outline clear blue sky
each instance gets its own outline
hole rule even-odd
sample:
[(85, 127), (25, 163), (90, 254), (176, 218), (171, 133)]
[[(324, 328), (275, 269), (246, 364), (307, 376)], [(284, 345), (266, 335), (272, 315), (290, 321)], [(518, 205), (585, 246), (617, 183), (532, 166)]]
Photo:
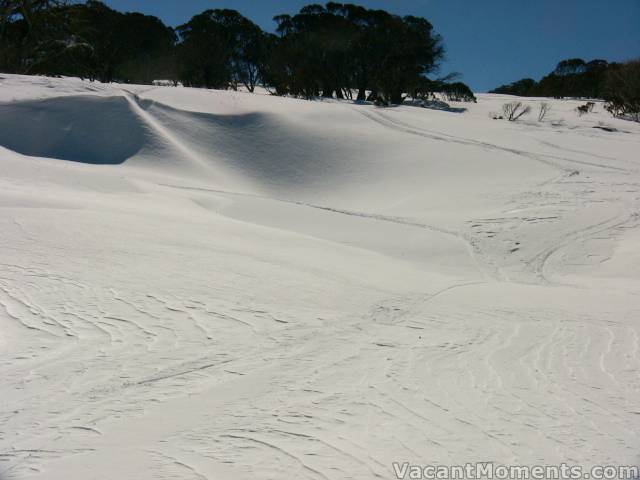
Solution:
[[(596, 58), (617, 61), (640, 57), (640, 0), (364, 0), (349, 2), (372, 8), (382, 9), (401, 15), (410, 14), (427, 18), (444, 38), (447, 51), (447, 59), (440, 73), (460, 72), (463, 80), (475, 90), (481, 92), (524, 77), (539, 78), (553, 69), (559, 60), (578, 57), (588, 60)], [(210, 8), (229, 8), (237, 10), (269, 32), (274, 30), (273, 15), (285, 13), (294, 13), (306, 4), (323, 2), (304, 0), (104, 0), (113, 8), (123, 11), (136, 11), (160, 17), (167, 25), (176, 26), (186, 22), (195, 14)]]

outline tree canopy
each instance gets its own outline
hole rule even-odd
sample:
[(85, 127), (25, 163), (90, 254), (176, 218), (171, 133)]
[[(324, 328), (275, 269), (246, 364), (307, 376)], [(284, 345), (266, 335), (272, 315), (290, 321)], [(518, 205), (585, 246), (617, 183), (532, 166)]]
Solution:
[(617, 68), (617, 64), (613, 63), (609, 64), (606, 60), (596, 59), (588, 62), (578, 58), (574, 58), (560, 61), (554, 70), (537, 82), (529, 77), (494, 89), (489, 93), (496, 93), (523, 96), (540, 96), (560, 98), (568, 97), (591, 98), (603, 98), (605, 79), (609, 70)]
[(371, 10), (357, 5), (332, 2), (308, 5), (293, 15), (283, 14), (275, 17), (276, 34), (265, 33), (257, 25), (234, 10), (222, 9), (206, 10), (175, 29), (165, 26), (158, 18), (137, 13), (121, 13), (96, 0), (80, 3), (61, 0), (0, 0), (0, 70), (13, 73), (78, 76), (108, 82), (150, 83), (155, 79), (169, 79), (189, 86), (211, 88), (237, 88), (242, 84), (251, 92), (259, 83), (279, 95), (287, 94), (309, 98), (317, 96), (379, 100), (384, 103), (401, 103), (405, 94), (416, 89), (427, 75), (436, 72), (444, 54), (443, 41), (426, 19), (412, 16), (399, 17), (382, 10)]

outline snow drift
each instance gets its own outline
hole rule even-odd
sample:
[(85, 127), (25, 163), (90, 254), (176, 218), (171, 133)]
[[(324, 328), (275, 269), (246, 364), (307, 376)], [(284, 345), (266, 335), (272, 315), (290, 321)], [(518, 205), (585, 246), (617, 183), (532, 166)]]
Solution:
[(0, 93), (0, 479), (149, 479), (394, 478), (392, 462), (447, 465), (481, 461), (511, 464), (637, 465), (640, 424), (640, 281), (639, 212), (640, 203), (639, 126), (609, 117), (597, 104), (594, 113), (579, 118), (574, 111), (579, 102), (553, 100), (549, 122), (508, 123), (489, 119), (509, 98), (484, 94), (462, 114), (407, 106), (384, 109), (344, 102), (312, 102), (250, 94), (163, 87), (104, 85), (81, 81), (6, 75)]
[(140, 151), (152, 138), (144, 124), (140, 123), (123, 96), (108, 98), (93, 96), (67, 96), (67, 97), (18, 102), (0, 105), (0, 145), (25, 155), (53, 158), (93, 164), (120, 164)]

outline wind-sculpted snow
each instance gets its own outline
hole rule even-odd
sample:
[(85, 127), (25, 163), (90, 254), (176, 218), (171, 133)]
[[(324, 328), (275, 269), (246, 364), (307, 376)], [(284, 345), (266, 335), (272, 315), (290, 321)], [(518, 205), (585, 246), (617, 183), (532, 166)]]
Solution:
[(66, 97), (0, 104), (0, 145), (25, 155), (45, 157), (94, 164), (120, 164), (138, 153), (151, 139), (148, 130), (131, 111), (125, 99), (121, 96), (109, 98), (93, 96), (70, 96)]
[(141, 103), (144, 109), (204, 157), (219, 159), (226, 168), (240, 175), (281, 188), (289, 188), (298, 184), (307, 184), (319, 180), (327, 184), (334, 183), (336, 177), (348, 171), (348, 163), (343, 160), (354, 156), (358, 150), (351, 142), (346, 142), (346, 135), (341, 139), (329, 139), (321, 132), (308, 132), (296, 125), (283, 122), (278, 116), (256, 112), (244, 113), (235, 115), (192, 112), (175, 109), (159, 103), (146, 101)]
[(506, 98), (485, 94), (463, 114), (407, 106), (387, 109), (341, 102), (314, 102), (232, 92), (94, 84), (77, 80), (5, 76), (0, 94), (0, 140), (0, 222), (0, 479), (84, 480), (89, 479), (395, 479), (392, 462), (452, 465), (478, 461), (522, 465), (637, 465), (640, 428), (640, 178), (638, 125), (609, 118), (598, 104), (594, 113), (577, 118), (574, 101), (551, 101), (553, 115), (548, 124), (491, 121)]

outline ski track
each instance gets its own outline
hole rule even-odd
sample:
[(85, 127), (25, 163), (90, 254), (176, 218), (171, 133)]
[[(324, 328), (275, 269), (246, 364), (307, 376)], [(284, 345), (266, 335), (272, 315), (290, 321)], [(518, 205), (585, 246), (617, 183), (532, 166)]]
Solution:
[(356, 109), (360, 114), (374, 122), (397, 131), (411, 135), (423, 137), (428, 139), (465, 145), (477, 146), (491, 150), (501, 151), (524, 157), (548, 165), (552, 166), (566, 172), (571, 172), (570, 168), (562, 163), (568, 162), (574, 164), (598, 168), (600, 169), (627, 172), (628, 170), (620, 167), (591, 162), (582, 161), (554, 155), (538, 153), (536, 154), (522, 150), (501, 146), (491, 143), (458, 137), (428, 130), (418, 129), (393, 119), (383, 113), (372, 110), (367, 111)]
[[(0, 407), (0, 479), (45, 479), (125, 478), (194, 479), (392, 479), (392, 463), (453, 464), (480, 461), (521, 464), (629, 464), (640, 462), (637, 452), (640, 429), (640, 303), (636, 276), (621, 288), (591, 274), (637, 231), (640, 196), (639, 170), (602, 133), (596, 138), (612, 147), (606, 156), (527, 133), (535, 140), (522, 149), (431, 130), (415, 123), (417, 119), (362, 106), (321, 105), (366, 117), (366, 122), (425, 144), (448, 143), (512, 155), (514, 163), (534, 161), (561, 172), (545, 182), (535, 180), (501, 200), (500, 206), (474, 211), (446, 224), (408, 211), (406, 216), (363, 208), (328, 196), (296, 197), (295, 191), (276, 194), (205, 186), (215, 171), (210, 161), (139, 104), (142, 97), (163, 90), (134, 88), (122, 92), (133, 112), (179, 158), (202, 172), (202, 178), (132, 177), (143, 193), (117, 204), (109, 192), (97, 207), (89, 202), (78, 213), (0, 205), (0, 357), (2, 392)], [(468, 251), (468, 273), (437, 276), (352, 244), (295, 235), (297, 226), (269, 228), (212, 212), (190, 201), (195, 194), (234, 203), (239, 198), (256, 205), (292, 206), (301, 221), (314, 210), (351, 222), (361, 218), (385, 228), (409, 227), (443, 236)], [(3, 182), (9, 192), (27, 181)], [(409, 276), (415, 280), (394, 284), (390, 278)], [(233, 102), (251, 102), (238, 93)]]

